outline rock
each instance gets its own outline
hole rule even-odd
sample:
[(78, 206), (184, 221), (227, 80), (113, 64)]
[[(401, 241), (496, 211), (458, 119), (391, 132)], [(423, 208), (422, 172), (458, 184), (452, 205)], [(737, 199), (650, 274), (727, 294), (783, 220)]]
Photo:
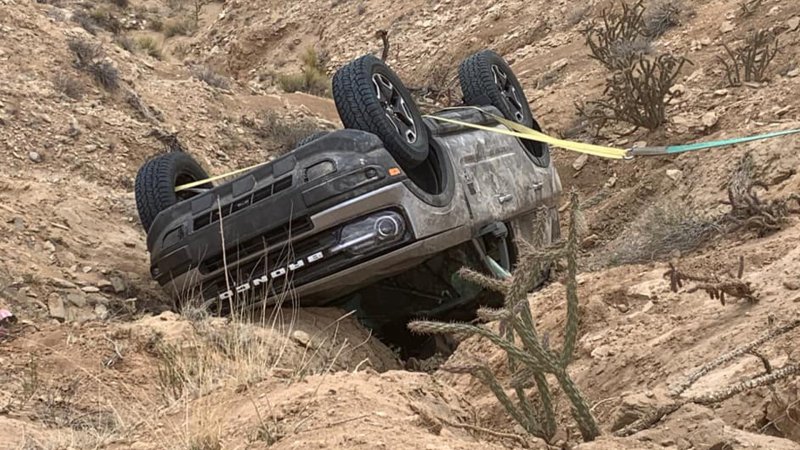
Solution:
[(800, 76), (800, 67), (798, 68), (792, 69), (792, 70), (788, 72), (786, 76), (790, 78), (794, 78), (798, 76)]
[(682, 177), (682, 171), (677, 169), (668, 169), (666, 172), (667, 177), (676, 182), (680, 180)]
[(788, 25), (790, 31), (795, 31), (799, 29), (800, 29), (800, 16), (797, 16), (793, 17), (787, 21), (787, 27)]
[(682, 84), (677, 84), (673, 86), (672, 86), (669, 91), (672, 95), (679, 96), (683, 95), (686, 91), (686, 87)]
[(70, 289), (78, 289), (77, 285), (67, 280), (62, 279), (58, 278), (51, 278), (50, 280), (50, 284), (55, 287), (59, 288)]
[(114, 276), (116, 277), (111, 277), (109, 281), (111, 282), (114, 292), (118, 294), (121, 293), (125, 292), (127, 288), (125, 282), (121, 279), (123, 278), (118, 277)]
[(727, 89), (720, 89), (714, 91), (714, 95), (719, 97), (723, 97), (728, 95), (729, 94), (729, 90)]
[(608, 179), (604, 185), (604, 188), (613, 188), (616, 184), (618, 180), (618, 179), (616, 175), (614, 175)]
[(602, 345), (591, 351), (591, 357), (597, 359), (601, 359), (615, 355), (610, 345)]
[(719, 119), (716, 113), (711, 110), (702, 116), (701, 121), (705, 128), (711, 128), (716, 125)]
[(86, 296), (81, 293), (77, 292), (75, 293), (71, 293), (67, 295), (67, 299), (69, 303), (79, 308), (86, 306), (87, 302)]
[(796, 281), (792, 280), (788, 280), (790, 281), (785, 281), (783, 282), (783, 286), (787, 289), (793, 291), (800, 290), (800, 283)]
[(624, 396), (621, 403), (614, 412), (611, 431), (617, 431), (631, 424), (640, 418), (645, 414), (652, 411), (657, 404), (658, 400), (653, 396), (648, 397), (645, 393), (637, 393)]
[(735, 26), (732, 22), (728, 21), (725, 21), (721, 26), (720, 31), (723, 33), (728, 33), (732, 32), (735, 28)]
[(30, 151), (28, 155), (29, 159), (33, 162), (38, 163), (42, 161), (41, 155), (38, 152), (34, 151)]
[(52, 293), (48, 298), (48, 309), (50, 316), (57, 319), (62, 320), (66, 319), (66, 311), (62, 297), (56, 293)]
[(583, 153), (585, 154), (581, 154), (573, 163), (572, 166), (575, 171), (580, 171), (586, 164), (588, 160), (588, 154)]
[(317, 348), (318, 346), (316, 342), (315, 343), (313, 339), (307, 332), (300, 330), (296, 330), (292, 333), (291, 337), (296, 341), (307, 348)]
[(108, 308), (103, 304), (101, 303), (96, 305), (94, 309), (94, 313), (99, 319), (103, 320), (108, 319), (109, 315)]
[(587, 249), (595, 246), (596, 245), (599, 238), (596, 234), (592, 234), (584, 239), (581, 243), (582, 248)]
[(565, 58), (563, 58), (551, 64), (550, 69), (552, 71), (558, 71), (562, 69), (569, 64), (569, 59)]
[(96, 293), (100, 292), (100, 289), (98, 287), (94, 286), (85, 286), (81, 288), (82, 291), (86, 293)]

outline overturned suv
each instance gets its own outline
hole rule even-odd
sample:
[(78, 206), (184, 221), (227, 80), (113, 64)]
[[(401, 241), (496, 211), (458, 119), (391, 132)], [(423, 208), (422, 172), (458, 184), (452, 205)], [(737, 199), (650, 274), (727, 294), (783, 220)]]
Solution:
[(356, 311), (365, 324), (389, 340), (402, 338), (407, 320), (420, 317), (468, 320), (478, 306), (498, 301), (494, 295), (460, 279), (456, 272), (465, 266), (495, 274), (513, 270), (516, 256), (515, 237), (533, 241), (533, 218), (542, 207), (549, 211), (544, 243), (559, 239), (557, 205), (562, 186), (545, 144), (467, 126), (463, 123), (506, 129), (491, 116), (495, 114), (539, 130), (520, 84), (507, 63), (491, 50), (483, 50), (463, 60), (458, 71), (465, 107), (448, 108), (423, 117), (399, 77), (382, 61), (368, 54), (352, 61), (336, 72), (332, 86), (336, 106), (345, 129), (312, 134), (288, 154), (214, 187), (210, 182), (176, 192), (176, 187), (208, 178), (202, 167), (183, 151), (154, 156), (141, 167), (136, 177), (136, 204), (147, 235), (152, 277), (178, 298), (198, 297), (223, 308), (244, 304), (274, 304), (290, 298), (295, 306), (341, 306)]

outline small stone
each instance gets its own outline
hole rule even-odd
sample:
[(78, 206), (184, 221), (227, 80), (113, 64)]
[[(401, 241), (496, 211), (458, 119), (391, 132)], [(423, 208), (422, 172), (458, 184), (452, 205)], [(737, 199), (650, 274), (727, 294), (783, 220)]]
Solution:
[(787, 27), (788, 25), (790, 31), (795, 31), (799, 29), (800, 29), (800, 16), (797, 16), (793, 17), (787, 21)]
[(722, 33), (728, 33), (732, 32), (735, 28), (735, 26), (732, 22), (728, 21), (727, 21), (722, 24), (722, 25), (720, 29)]
[(100, 289), (98, 287), (94, 286), (85, 286), (81, 288), (82, 291), (86, 293), (96, 293), (100, 292)]
[(70, 289), (77, 289), (77, 285), (67, 280), (62, 279), (58, 278), (51, 278), (50, 283), (52, 285), (55, 287), (59, 288)]
[(729, 90), (727, 89), (719, 89), (714, 91), (714, 95), (719, 97), (723, 97), (728, 95), (729, 94)]
[(609, 356), (613, 356), (613, 351), (609, 345), (601, 345), (593, 350), (591, 353), (591, 357), (597, 359), (601, 359)]
[(92, 271), (93, 270), (91, 266), (84, 266), (82, 269), (82, 270), (84, 273), (88, 273)]
[(608, 179), (604, 185), (604, 188), (613, 188), (616, 184), (618, 180), (618, 179), (616, 175), (614, 175)]
[(81, 293), (71, 293), (67, 295), (67, 300), (73, 305), (79, 308), (86, 306), (87, 300), (85, 296)]
[(653, 301), (648, 301), (642, 309), (641, 312), (643, 313), (647, 313), (656, 305), (654, 305)]
[(587, 249), (593, 247), (597, 244), (597, 242), (599, 239), (598, 235), (594, 234), (592, 234), (584, 239), (581, 243), (582, 248)]
[(794, 77), (800, 76), (800, 67), (799, 67), (792, 70), (787, 73), (787, 77), (792, 78), (796, 78)]
[(716, 113), (711, 110), (702, 116), (701, 122), (705, 128), (711, 128), (716, 125), (719, 119)]
[(20, 217), (15, 217), (13, 220), (14, 228), (19, 232), (24, 231), (26, 227), (26, 223), (24, 219)]
[(118, 294), (123, 292), (126, 291), (126, 286), (123, 280), (119, 277), (111, 277), (110, 279), (114, 292)]
[(56, 247), (55, 246), (52, 242), (48, 240), (49, 241), (45, 241), (43, 245), (44, 249), (49, 253), (53, 253), (56, 251)]
[(42, 161), (41, 156), (38, 152), (34, 151), (30, 151), (28, 155), (29, 159), (33, 162), (38, 163)]
[(104, 304), (100, 303), (95, 306), (94, 311), (95, 314), (99, 319), (104, 320), (108, 318), (109, 314), (108, 309)]
[(572, 166), (575, 171), (579, 171), (585, 166), (588, 161), (588, 154), (583, 153), (585, 154), (581, 154), (573, 163)]
[(66, 311), (62, 297), (56, 293), (52, 293), (48, 298), (48, 308), (50, 316), (57, 319), (62, 320), (66, 319)]
[(783, 282), (783, 286), (788, 290), (789, 290), (793, 291), (800, 290), (800, 283), (796, 281), (791, 280), (789, 281), (785, 281)]
[(311, 336), (307, 332), (300, 330), (295, 330), (291, 335), (293, 339), (302, 345), (308, 348), (314, 347)]
[(682, 171), (677, 169), (668, 169), (666, 172), (667, 177), (676, 182), (680, 180), (682, 177)]
[(686, 87), (682, 84), (677, 84), (673, 86), (672, 86), (669, 91), (672, 95), (679, 96), (683, 95), (686, 91)]

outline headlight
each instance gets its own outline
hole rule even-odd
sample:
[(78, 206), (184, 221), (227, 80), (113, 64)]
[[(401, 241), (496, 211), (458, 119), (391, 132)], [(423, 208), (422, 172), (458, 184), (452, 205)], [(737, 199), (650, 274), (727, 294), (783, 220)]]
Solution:
[(395, 212), (382, 212), (365, 218), (342, 228), (337, 244), (330, 249), (333, 254), (343, 251), (355, 254), (362, 254), (396, 242), (402, 239), (406, 229), (406, 224), (403, 216)]

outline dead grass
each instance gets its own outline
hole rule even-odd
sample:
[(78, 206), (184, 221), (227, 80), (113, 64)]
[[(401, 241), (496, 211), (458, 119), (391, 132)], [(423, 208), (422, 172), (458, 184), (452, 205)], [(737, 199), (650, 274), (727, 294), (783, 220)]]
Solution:
[(682, 0), (655, 0), (648, 5), (645, 12), (643, 26), (647, 35), (653, 38), (658, 38), (672, 28), (681, 25), (681, 17), (685, 8)]
[(101, 46), (79, 38), (71, 38), (68, 43), (69, 49), (75, 54), (76, 58), (75, 67), (88, 73), (95, 79), (95, 81), (109, 91), (115, 91), (119, 86), (119, 76), (118, 71), (111, 61), (103, 57), (105, 56)]
[(298, 142), (305, 137), (319, 130), (317, 123), (312, 120), (304, 119), (289, 121), (271, 110), (266, 110), (259, 114), (255, 121), (248, 121), (244, 124), (252, 128), (255, 132), (256, 136), (264, 141), (272, 144), (274, 150), (279, 155), (283, 154), (295, 148)]
[(230, 88), (230, 82), (228, 78), (218, 73), (208, 66), (204, 65), (193, 66), (191, 70), (194, 77), (213, 87), (226, 90)]
[(54, 89), (59, 92), (74, 100), (81, 100), (85, 93), (83, 86), (78, 79), (72, 77), (66, 74), (60, 73), (54, 77), (53, 81)]
[(178, 18), (176, 19), (170, 19), (164, 22), (163, 25), (162, 31), (167, 38), (178, 36), (191, 36), (196, 30), (196, 24), (189, 18)]
[(148, 55), (154, 58), (159, 60), (163, 58), (163, 52), (161, 46), (155, 38), (148, 36), (142, 36), (136, 39), (136, 46), (143, 51)]
[(312, 48), (308, 48), (302, 59), (302, 67), (299, 73), (279, 75), (277, 81), (280, 88), (287, 93), (296, 92), (305, 92), (313, 95), (330, 97), (331, 93), (330, 79), (325, 71), (324, 65), (321, 63), (318, 53)]

